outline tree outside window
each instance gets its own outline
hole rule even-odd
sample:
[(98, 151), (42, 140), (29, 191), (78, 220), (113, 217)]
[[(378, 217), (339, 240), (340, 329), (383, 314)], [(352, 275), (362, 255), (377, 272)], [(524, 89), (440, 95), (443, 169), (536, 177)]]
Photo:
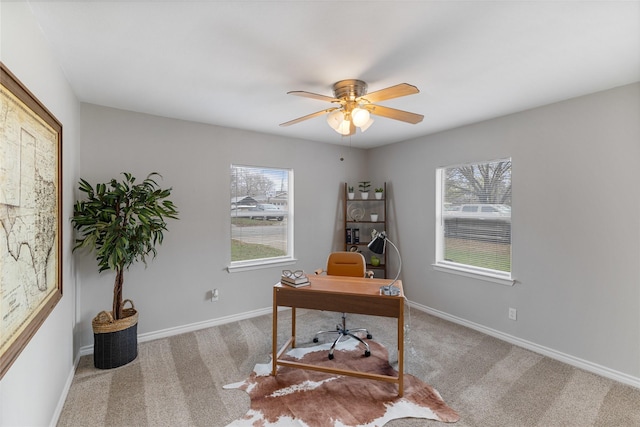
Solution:
[(436, 264), (455, 267), (469, 268), (481, 273), (504, 275), (510, 275), (511, 269), (511, 199), (512, 195), (511, 176), (511, 158), (487, 162), (446, 167), (438, 170), (438, 207)]
[(232, 165), (230, 179), (231, 257), (231, 264), (238, 266), (264, 263), (292, 258), (292, 218), (292, 196), (291, 191), (292, 171), (287, 169), (279, 169), (250, 166)]

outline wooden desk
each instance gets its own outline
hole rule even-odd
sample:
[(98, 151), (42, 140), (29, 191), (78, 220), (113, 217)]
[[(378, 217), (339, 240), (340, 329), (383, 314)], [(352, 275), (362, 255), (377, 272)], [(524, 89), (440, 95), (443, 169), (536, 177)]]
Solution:
[[(311, 286), (296, 288), (278, 283), (273, 288), (272, 376), (277, 374), (277, 365), (312, 370), (329, 373), (390, 382), (398, 384), (398, 396), (403, 396), (404, 352), (404, 299), (401, 280), (393, 284), (401, 290), (400, 296), (392, 296), (380, 295), (379, 288), (390, 283), (390, 279), (375, 279), (333, 276), (310, 276)], [(281, 355), (290, 347), (296, 347), (296, 308), (300, 308), (371, 315), (397, 318), (398, 358), (398, 376), (389, 376), (335, 368), (331, 368), (280, 359)], [(292, 307), (291, 336), (285, 344), (278, 350), (277, 346), (278, 326), (278, 306)]]

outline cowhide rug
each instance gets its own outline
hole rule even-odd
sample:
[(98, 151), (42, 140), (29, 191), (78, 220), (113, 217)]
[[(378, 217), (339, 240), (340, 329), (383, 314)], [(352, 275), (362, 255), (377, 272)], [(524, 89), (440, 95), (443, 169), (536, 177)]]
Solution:
[[(231, 423), (228, 427), (250, 426), (255, 427), (284, 426), (332, 427), (339, 426), (382, 426), (394, 419), (411, 417), (431, 419), (447, 422), (456, 422), (460, 416), (445, 403), (438, 392), (427, 384), (409, 374), (404, 375), (404, 397), (398, 398), (396, 384), (279, 366), (277, 377), (271, 376), (271, 363), (256, 365), (248, 380), (224, 386), (225, 389), (244, 389), (251, 398), (250, 409), (243, 417)], [(328, 360), (327, 353), (330, 343), (309, 348), (290, 349), (282, 358), (320, 365), (338, 367), (388, 375), (398, 375), (388, 362), (388, 353), (385, 347), (374, 341), (368, 341), (371, 349), (371, 357), (363, 357), (363, 351), (355, 340), (349, 339), (340, 343), (336, 351), (334, 360)]]

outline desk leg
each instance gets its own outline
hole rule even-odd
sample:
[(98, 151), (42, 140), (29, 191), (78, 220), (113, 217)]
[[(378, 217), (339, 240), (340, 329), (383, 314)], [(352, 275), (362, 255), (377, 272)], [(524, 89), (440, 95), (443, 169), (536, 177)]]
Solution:
[(272, 330), (272, 375), (275, 376), (277, 371), (277, 354), (278, 350), (277, 346), (278, 328), (278, 324), (277, 295), (277, 290), (274, 286), (273, 293), (273, 297)]
[(399, 310), (398, 325), (398, 373), (399, 377), (398, 390), (398, 396), (401, 397), (403, 396), (404, 388), (404, 300), (401, 298)]
[(291, 314), (292, 318), (291, 322), (292, 326), (291, 333), (292, 342), (291, 343), (292, 348), (296, 348), (296, 308), (292, 306), (291, 310)]

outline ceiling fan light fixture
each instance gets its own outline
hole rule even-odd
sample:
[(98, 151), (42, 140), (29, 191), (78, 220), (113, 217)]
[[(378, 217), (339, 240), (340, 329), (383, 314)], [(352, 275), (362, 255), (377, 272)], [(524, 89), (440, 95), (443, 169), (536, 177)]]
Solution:
[(340, 125), (344, 120), (344, 115), (342, 111), (343, 110), (338, 109), (333, 111), (327, 116), (327, 121), (330, 126), (331, 127), (335, 130), (338, 131), (338, 129)]
[(362, 108), (357, 107), (352, 110), (351, 115), (354, 125), (358, 127), (361, 127), (368, 123), (370, 119), (370, 113), (366, 109), (362, 109)]
[(365, 132), (371, 125), (372, 123), (373, 125), (374, 120), (373, 118), (369, 118), (369, 119), (366, 123), (361, 126), (360, 125), (361, 132)]
[(350, 133), (350, 128), (351, 124), (349, 120), (343, 120), (339, 125), (336, 131), (342, 135), (349, 135)]

